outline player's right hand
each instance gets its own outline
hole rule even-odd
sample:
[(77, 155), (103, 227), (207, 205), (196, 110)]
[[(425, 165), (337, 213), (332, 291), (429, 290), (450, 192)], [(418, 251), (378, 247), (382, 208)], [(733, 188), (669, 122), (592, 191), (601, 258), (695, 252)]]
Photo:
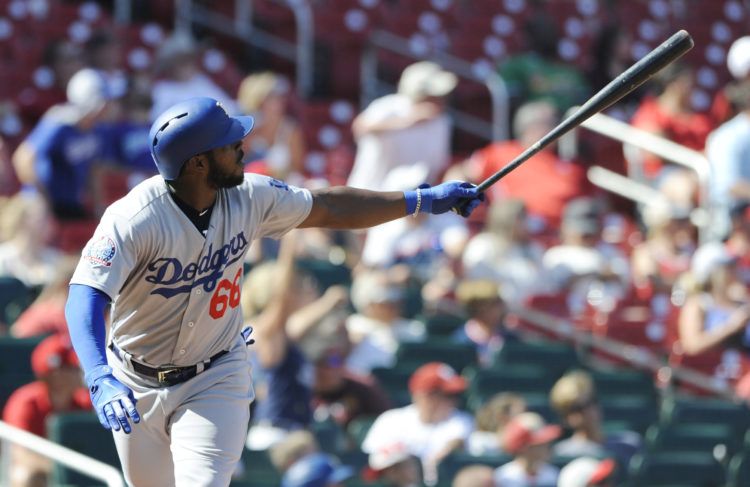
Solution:
[(100, 422), (105, 429), (122, 430), (127, 434), (131, 432), (130, 419), (134, 423), (140, 422), (140, 416), (135, 406), (136, 401), (131, 390), (115, 378), (110, 372), (94, 378), (86, 377), (93, 405)]

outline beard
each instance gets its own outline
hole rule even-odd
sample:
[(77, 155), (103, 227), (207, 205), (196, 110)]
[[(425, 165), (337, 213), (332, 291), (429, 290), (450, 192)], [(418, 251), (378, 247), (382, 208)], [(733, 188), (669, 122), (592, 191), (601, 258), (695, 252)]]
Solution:
[[(230, 188), (238, 186), (244, 182), (244, 173), (237, 174), (223, 171), (219, 168), (213, 153), (209, 152), (207, 156), (209, 163), (209, 171), (207, 177), (208, 182), (213, 188), (220, 189)], [(243, 151), (240, 151), (237, 160), (237, 164), (242, 167)]]

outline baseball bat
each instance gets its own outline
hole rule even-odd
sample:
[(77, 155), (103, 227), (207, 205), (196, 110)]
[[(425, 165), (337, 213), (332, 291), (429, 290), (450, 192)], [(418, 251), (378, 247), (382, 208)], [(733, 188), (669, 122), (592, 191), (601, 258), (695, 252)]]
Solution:
[(484, 191), (548, 145), (595, 114), (607, 108), (641, 85), (653, 75), (683, 55), (693, 47), (694, 42), (688, 31), (680, 30), (618, 76), (582, 105), (571, 115), (534, 144), (506, 165), (478, 185), (478, 191)]

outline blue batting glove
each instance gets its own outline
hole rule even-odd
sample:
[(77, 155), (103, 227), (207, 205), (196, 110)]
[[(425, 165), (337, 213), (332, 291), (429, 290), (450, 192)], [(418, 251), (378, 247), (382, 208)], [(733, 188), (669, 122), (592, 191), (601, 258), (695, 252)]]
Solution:
[(135, 407), (135, 401), (132, 390), (117, 380), (112, 374), (112, 369), (105, 365), (96, 367), (86, 374), (85, 380), (88, 386), (93, 405), (100, 422), (105, 429), (122, 430), (127, 434), (131, 432), (131, 428), (128, 418), (134, 423), (140, 423), (140, 416)]
[(433, 187), (425, 184), (420, 186), (418, 190), (405, 192), (407, 207), (407, 214), (424, 213), (441, 214), (452, 210), (464, 217), (468, 217), (478, 205), (486, 199), (486, 194), (478, 191), (475, 185), (467, 182), (457, 181), (449, 181)]
[(250, 337), (253, 331), (253, 327), (252, 326), (248, 326), (242, 330), (241, 334), (247, 346), (254, 344), (255, 340), (254, 339)]

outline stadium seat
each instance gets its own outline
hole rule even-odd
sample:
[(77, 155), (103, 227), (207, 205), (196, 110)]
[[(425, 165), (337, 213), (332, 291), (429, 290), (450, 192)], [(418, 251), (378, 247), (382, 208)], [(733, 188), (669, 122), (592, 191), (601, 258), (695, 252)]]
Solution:
[(667, 397), (663, 402), (660, 410), (659, 419), (661, 424), (680, 423), (715, 423), (732, 425), (740, 431), (746, 431), (750, 425), (750, 410), (745, 404), (738, 404), (725, 400), (710, 398), (701, 398), (686, 396)]
[(545, 341), (532, 341), (508, 340), (503, 346), (496, 356), (492, 368), (503, 368), (509, 365), (527, 365), (544, 367), (553, 375), (562, 375), (565, 371), (581, 366), (580, 361), (575, 349), (568, 345), (557, 342)]
[(361, 417), (353, 420), (347, 425), (347, 433), (349, 437), (358, 448), (362, 444), (370, 428), (377, 417)]
[(21, 386), (34, 381), (35, 377), (31, 367), (31, 355), (33, 350), (44, 337), (20, 338), (16, 338), (8, 336), (0, 337), (0, 411), (3, 408), (7, 400), (14, 391)]
[(625, 395), (643, 397), (655, 399), (657, 395), (652, 376), (649, 374), (641, 371), (625, 368), (612, 368), (600, 369), (596, 368), (588, 371), (594, 382), (597, 393), (601, 398), (610, 395)]
[(462, 452), (456, 452), (446, 457), (438, 466), (438, 472), (439, 486), (450, 486), (452, 480), (458, 471), (465, 466), (477, 464), (486, 465), (496, 468), (512, 460), (512, 456), (505, 454), (475, 456)]
[(420, 315), (414, 318), (424, 323), (427, 334), (431, 337), (451, 337), (455, 331), (463, 325), (466, 321), (468, 317), (458, 315), (443, 313), (438, 314)]
[(415, 366), (407, 365), (389, 368), (385, 367), (377, 367), (372, 370), (371, 373), (386, 393), (394, 407), (399, 407), (407, 405), (411, 403), (411, 398), (408, 389), (408, 381), (415, 368)]
[(522, 395), (539, 396), (546, 397), (557, 377), (544, 367), (525, 365), (510, 365), (503, 368), (482, 369), (470, 368), (464, 374), (469, 382), (469, 392), (472, 406), (483, 403), (495, 394), (502, 392), (514, 392)]
[(239, 478), (235, 478), (230, 485), (233, 487), (254, 487), (279, 486), (281, 479), (280, 474), (272, 464), (267, 450), (253, 450), (243, 449), (241, 460), (244, 470), (242, 474)]
[(409, 366), (417, 367), (428, 362), (444, 362), (454, 368), (457, 372), (461, 372), (465, 367), (476, 363), (476, 351), (474, 346), (469, 344), (462, 344), (446, 339), (437, 339), (433, 338), (422, 343), (401, 343), (398, 348), (396, 365), (400, 367)]
[(728, 468), (728, 478), (727, 487), (744, 487), (750, 485), (750, 454), (747, 452), (742, 452), (735, 455), (730, 462)]
[[(76, 412), (55, 415), (51, 416), (48, 422), (48, 438), (56, 443), (111, 465), (119, 469), (120, 465), (112, 435), (109, 431), (102, 428), (94, 412)], [(73, 470), (64, 467), (59, 464), (55, 464), (51, 476), (51, 485), (69, 484), (84, 487), (100, 486), (102, 483)]]
[(12, 325), (24, 310), (30, 305), (38, 291), (27, 287), (24, 283), (17, 279), (9, 276), (0, 277), (0, 325), (4, 324), (8, 326)]
[(657, 422), (658, 418), (658, 412), (656, 403), (653, 399), (646, 396), (632, 396), (627, 394), (618, 396), (612, 395), (599, 395), (599, 402), (606, 427), (612, 431), (621, 430), (628, 430), (637, 432), (641, 434), (645, 433), (649, 427)]
[(646, 443), (650, 451), (655, 452), (663, 451), (674, 452), (701, 452), (725, 457), (736, 453), (740, 448), (744, 431), (739, 430), (728, 424), (688, 423), (684, 424), (674, 423), (669, 425), (654, 425), (646, 432)]
[(340, 265), (331, 263), (325, 260), (317, 259), (302, 259), (295, 262), (298, 268), (311, 274), (316, 280), (320, 290), (322, 291), (333, 285), (351, 286), (351, 276), (350, 269), (345, 265)]
[(710, 454), (690, 452), (680, 452), (678, 453), (658, 453), (634, 457), (630, 464), (630, 485), (635, 486), (662, 487), (673, 486), (692, 487), (723, 486), (727, 474), (721, 464)]

